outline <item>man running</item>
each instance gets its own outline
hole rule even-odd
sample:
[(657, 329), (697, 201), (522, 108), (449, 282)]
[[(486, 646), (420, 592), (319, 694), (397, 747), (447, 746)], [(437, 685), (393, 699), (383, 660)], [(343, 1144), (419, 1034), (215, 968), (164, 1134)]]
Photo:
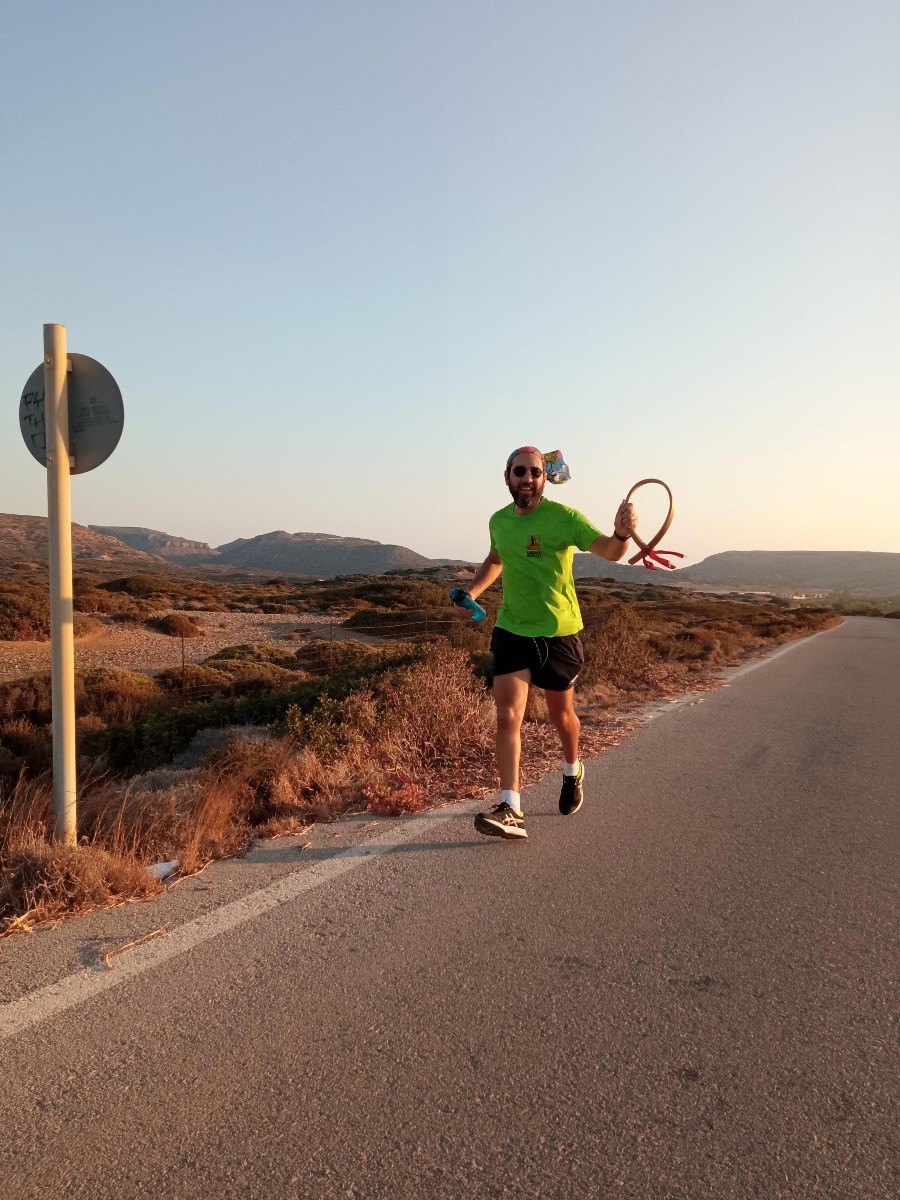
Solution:
[(504, 477), (513, 501), (490, 518), (490, 552), (475, 575), (468, 593), (475, 600), (503, 574), (503, 599), (491, 640), (497, 722), (496, 750), (502, 795), (500, 804), (490, 812), (477, 814), (474, 826), (479, 833), (513, 839), (527, 838), (519, 788), (521, 730), (530, 682), (544, 689), (548, 713), (559, 734), (563, 756), (563, 780), (559, 803), (560, 812), (569, 817), (582, 806), (584, 769), (578, 755), (580, 723), (574, 708), (574, 684), (585, 658), (579, 634), (583, 626), (573, 580), (574, 547), (611, 561), (621, 560), (637, 523), (632, 505), (623, 501), (615, 516), (613, 536), (607, 538), (578, 511), (543, 497), (548, 461), (533, 445), (515, 449), (507, 461)]

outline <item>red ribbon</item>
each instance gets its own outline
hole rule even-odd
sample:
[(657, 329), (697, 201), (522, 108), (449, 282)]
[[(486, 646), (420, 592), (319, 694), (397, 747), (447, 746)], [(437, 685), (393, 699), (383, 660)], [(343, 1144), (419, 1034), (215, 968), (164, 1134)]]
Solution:
[(672, 551), (663, 550), (660, 552), (649, 548), (641, 552), (640, 556), (644, 566), (651, 571), (657, 569), (653, 560), (664, 567), (672, 570), (676, 569), (675, 565), (660, 556), (664, 554), (681, 558), (685, 557), (683, 553)]

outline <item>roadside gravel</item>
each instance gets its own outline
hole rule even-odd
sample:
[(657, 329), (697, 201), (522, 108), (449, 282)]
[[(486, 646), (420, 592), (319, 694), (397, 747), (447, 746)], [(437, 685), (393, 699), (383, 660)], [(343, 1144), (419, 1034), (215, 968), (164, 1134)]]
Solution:
[[(286, 641), (294, 631), (308, 631), (307, 637), (330, 637), (336, 640), (350, 638), (371, 642), (376, 640), (340, 627), (336, 619), (324, 614), (273, 614), (207, 611), (192, 611), (188, 614), (205, 632), (205, 636), (184, 641), (185, 662), (196, 663), (229, 646), (241, 644)], [(75, 642), (76, 671), (102, 667), (151, 672), (181, 665), (182, 639), (168, 636), (139, 625), (132, 625), (101, 617), (103, 629)], [(0, 683), (50, 671), (50, 643), (0, 641)]]

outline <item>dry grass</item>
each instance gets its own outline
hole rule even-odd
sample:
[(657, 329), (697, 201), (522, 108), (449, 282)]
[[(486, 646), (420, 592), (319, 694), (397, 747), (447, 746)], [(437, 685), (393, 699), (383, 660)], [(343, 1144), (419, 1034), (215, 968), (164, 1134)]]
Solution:
[(51, 842), (49, 834), (52, 827), (52, 797), (50, 780), (45, 776), (30, 782), (22, 781), (3, 805), (0, 823), (0, 937), (72, 915), (151, 897), (161, 890), (160, 884), (147, 872), (123, 826), (117, 824), (106, 839), (83, 838), (76, 848)]
[[(131, 779), (85, 778), (79, 800), (79, 848), (69, 849), (51, 843), (52, 807), (47, 775), (21, 776), (0, 802), (0, 937), (89, 909), (149, 898), (163, 887), (147, 870), (151, 863), (179, 859), (182, 874), (191, 874), (214, 858), (240, 853), (254, 838), (306, 831), (314, 823), (365, 810), (378, 814), (412, 813), (453, 799), (491, 792), (496, 788), (493, 705), (466, 652), (437, 641), (411, 666), (390, 665), (340, 698), (323, 696), (313, 710), (291, 708), (273, 737), (218, 731), (188, 769), (165, 768)], [(676, 597), (633, 603), (599, 591), (585, 603), (587, 663), (579, 682), (583, 756), (597, 756), (629, 733), (628, 713), (645, 700), (716, 687), (720, 667), (837, 620), (830, 614)], [(88, 681), (83, 722), (140, 710), (158, 684), (126, 672), (99, 672)], [(523, 735), (522, 784), (527, 787), (559, 760), (558, 740), (540, 693), (530, 695)], [(5, 717), (0, 750), (23, 762), (40, 733), (26, 717)], [(242, 657), (233, 651), (234, 666), (291, 674), (281, 662), (262, 661), (251, 646)], [(356, 664), (380, 653), (358, 643), (347, 656)], [(25, 688), (14, 699), (33, 702)], [(280, 652), (298, 666), (294, 651)]]

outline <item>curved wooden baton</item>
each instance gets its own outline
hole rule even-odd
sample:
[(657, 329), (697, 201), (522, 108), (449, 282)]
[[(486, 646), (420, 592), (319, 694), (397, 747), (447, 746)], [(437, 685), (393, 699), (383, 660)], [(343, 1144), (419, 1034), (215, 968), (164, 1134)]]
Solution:
[(633, 531), (631, 535), (640, 548), (639, 552), (628, 560), (630, 566), (642, 561), (646, 569), (655, 570), (657, 564), (669, 569), (676, 569), (674, 564), (661, 557), (662, 554), (683, 558), (683, 553), (664, 550), (657, 552), (655, 548), (668, 531), (674, 517), (674, 502), (671, 490), (665, 482), (659, 479), (648, 478), (640, 481), (631, 488), (626, 497), (626, 504), (639, 488), (647, 484), (658, 484), (664, 488), (669, 498), (669, 506), (668, 513), (662, 526), (656, 535), (646, 545)]

